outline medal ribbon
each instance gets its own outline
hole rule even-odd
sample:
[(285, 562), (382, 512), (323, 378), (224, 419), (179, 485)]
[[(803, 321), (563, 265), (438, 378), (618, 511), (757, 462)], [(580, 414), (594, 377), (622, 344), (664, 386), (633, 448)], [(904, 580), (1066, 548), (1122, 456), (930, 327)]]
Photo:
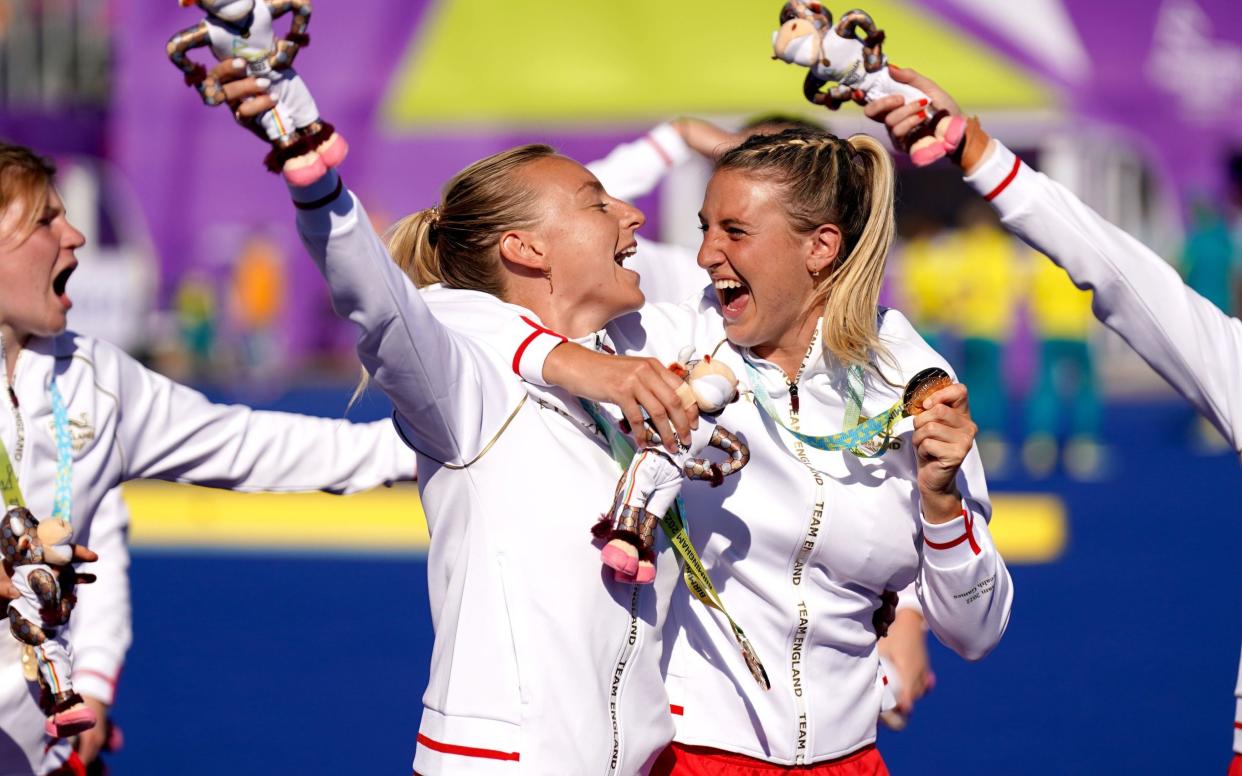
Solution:
[[(57, 467), (53, 517), (70, 521), (72, 502), (72, 445), (68, 425), (68, 414), (63, 398), (53, 376), (49, 386), (53, 413), (53, 427), (57, 450)], [(6, 447), (0, 438), (0, 491), (3, 495), (5, 511), (14, 506), (25, 507), (17, 476)], [(5, 391), (12, 394), (12, 388), (9, 382), (3, 337), (0, 337), (0, 383)]]
[[(726, 619), (740, 648), (745, 663), (758, 684), (765, 690), (771, 690), (770, 681), (756, 651), (742, 629), (728, 612), (688, 534), (683, 516), (684, 504), (679, 495), (673, 508), (660, 518), (660, 525), (670, 544), (683, 562), (683, 578), (687, 587), (701, 603), (720, 612)], [(580, 399), (580, 403), (607, 441), (612, 455), (623, 471), (627, 470), (635, 454), (634, 444), (613, 426), (596, 403)]]
[(846, 408), (843, 431), (829, 435), (811, 435), (800, 432), (792, 428), (782, 420), (771, 399), (758, 372), (750, 363), (746, 362), (754, 396), (758, 405), (765, 414), (788, 433), (806, 445), (823, 451), (834, 451), (845, 450), (859, 457), (869, 458), (882, 456), (887, 452), (892, 429), (903, 416), (902, 402), (897, 402), (887, 410), (860, 423), (862, 398), (862, 368), (856, 365), (851, 366), (847, 372), (847, 385)]

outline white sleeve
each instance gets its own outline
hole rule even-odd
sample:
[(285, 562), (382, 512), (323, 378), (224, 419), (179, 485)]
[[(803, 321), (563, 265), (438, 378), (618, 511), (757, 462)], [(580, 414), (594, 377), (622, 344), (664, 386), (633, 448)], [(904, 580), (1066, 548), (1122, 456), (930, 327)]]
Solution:
[(994, 544), (988, 528), (991, 508), (978, 451), (975, 446), (964, 461), (958, 476), (958, 484), (963, 496), (963, 514), (947, 523), (935, 524), (922, 520), (922, 555), (917, 587), (925, 620), (940, 641), (968, 660), (980, 660), (996, 646), (1007, 627), (1012, 605), (1012, 582), (1006, 566)]
[(1094, 291), (1093, 307), (1097, 318), (1123, 338), (1148, 363), (1220, 430), (1236, 451), (1242, 452), (1242, 321), (1229, 316), (1186, 286), (1173, 268), (1143, 244), (1099, 216), (1061, 185), (1028, 167), (1008, 149), (994, 139), (987, 159), (965, 180), (991, 201), (1008, 229), (1066, 270), (1077, 287)]
[(101, 342), (96, 347), (112, 349), (121, 408), (115, 437), (122, 461), (121, 480), (152, 478), (243, 491), (297, 492), (319, 490), (337, 493), (355, 492), (414, 477), (415, 459), (387, 420), (360, 425), (342, 420), (254, 410), (246, 406), (215, 404), (198, 392), (145, 368), (120, 350)]
[(628, 201), (644, 195), (654, 190), (668, 171), (691, 157), (693, 153), (671, 123), (662, 123), (637, 140), (617, 146), (606, 157), (586, 165), (611, 196)]
[(519, 385), (498, 362), (495, 348), (516, 350), (532, 330), (514, 316), (513, 327), (496, 335), (493, 348), (439, 323), (409, 279), (390, 258), (357, 198), (343, 187), (334, 170), (310, 187), (290, 190), (298, 208), (297, 227), (304, 244), (327, 281), (336, 314), (355, 323), (360, 329), (357, 349), (363, 365), (394, 404), (402, 430), (420, 450), (444, 462), (471, 459), (506, 419)]
[(78, 600), (70, 621), (69, 639), (74, 651), (73, 684), (76, 691), (111, 705), (114, 700), (116, 684), (132, 639), (130, 590), (128, 572), (130, 558), (127, 542), (129, 514), (118, 487), (114, 487), (105, 494), (92, 518), (85, 536), (74, 536), (76, 541), (89, 547), (98, 554), (100, 560), (79, 565), (80, 572), (97, 574), (97, 581), (77, 587)]

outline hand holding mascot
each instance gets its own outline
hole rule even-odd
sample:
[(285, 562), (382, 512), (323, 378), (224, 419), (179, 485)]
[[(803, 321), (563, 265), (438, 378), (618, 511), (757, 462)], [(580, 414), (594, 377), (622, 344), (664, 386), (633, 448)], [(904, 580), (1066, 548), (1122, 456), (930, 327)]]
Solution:
[[(165, 48), (169, 58), (185, 75), (186, 83), (197, 89), (205, 104), (212, 106), (224, 103), (224, 93), (220, 83), (210, 75), (204, 66), (189, 59), (187, 53), (194, 48), (209, 47), (216, 59), (221, 62), (237, 58), (245, 60), (248, 75), (257, 78), (275, 102), (275, 107), (258, 117), (258, 124), (272, 148), (264, 163), (271, 172), (281, 172), (289, 183), (299, 186), (309, 185), (343, 161), (348, 149), (346, 142), (329, 123), (322, 121), (310, 92), (291, 66), (298, 51), (309, 44), (308, 28), (311, 11), (310, 0), (178, 0), (183, 8), (195, 4), (209, 15), (204, 20), (172, 37)], [(294, 14), (290, 33), (283, 38), (276, 38), (272, 26), (273, 19), (290, 12)]]
[[(835, 110), (844, 102), (857, 98), (865, 104), (890, 95), (899, 95), (909, 101), (919, 101), (928, 108), (923, 113), (924, 121), (908, 135), (910, 158), (916, 166), (925, 166), (956, 150), (963, 139), (966, 121), (932, 105), (929, 97), (915, 87), (895, 81), (890, 74), (881, 47), (885, 36), (866, 12), (857, 9), (846, 12), (834, 26), (831, 12), (819, 1), (789, 0), (782, 8), (780, 15), (781, 26), (773, 35), (774, 58), (809, 68), (804, 84), (804, 94), (809, 101)], [(831, 81), (836, 83), (824, 93), (820, 90)], [(866, 38), (858, 39), (860, 28), (865, 34)]]
[[(654, 579), (654, 540), (657, 522), (671, 507), (679, 492), (682, 477), (710, 481), (714, 487), (720, 485), (724, 477), (737, 472), (750, 460), (748, 446), (731, 433), (715, 424), (703, 424), (694, 433), (689, 446), (682, 446), (675, 456), (659, 446), (658, 434), (651, 445), (638, 451), (619, 481), (611, 510), (596, 524), (595, 535), (609, 539), (600, 553), (603, 563), (614, 570), (617, 581), (650, 584)], [(696, 361), (689, 361), (690, 351), (669, 369), (686, 380), (676, 390), (685, 407), (697, 404), (701, 418), (717, 415), (737, 397), (737, 378), (729, 367), (706, 356)], [(697, 457), (708, 446), (718, 449), (730, 456), (722, 465)]]

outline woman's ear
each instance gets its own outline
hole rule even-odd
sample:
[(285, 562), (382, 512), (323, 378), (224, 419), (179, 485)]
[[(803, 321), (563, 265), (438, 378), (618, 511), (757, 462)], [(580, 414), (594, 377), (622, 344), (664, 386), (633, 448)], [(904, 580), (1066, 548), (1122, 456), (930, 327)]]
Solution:
[(807, 271), (814, 275), (828, 270), (841, 256), (841, 251), (843, 247), (843, 236), (839, 227), (833, 224), (826, 224), (818, 227), (810, 234), (811, 244), (807, 260)]
[(548, 268), (544, 247), (534, 233), (526, 230), (513, 230), (505, 233), (500, 237), (499, 248), (502, 260), (543, 274)]

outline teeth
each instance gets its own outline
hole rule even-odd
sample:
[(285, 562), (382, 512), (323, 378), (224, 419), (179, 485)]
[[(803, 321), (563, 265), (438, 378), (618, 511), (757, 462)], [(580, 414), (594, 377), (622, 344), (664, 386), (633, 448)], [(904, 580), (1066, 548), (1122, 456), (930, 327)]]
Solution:
[(617, 263), (621, 263), (635, 255), (636, 251), (636, 246), (632, 246), (623, 250), (616, 254), (614, 258)]
[(713, 282), (716, 289), (731, 289), (735, 288), (739, 289), (745, 287), (742, 283), (736, 280), (730, 279), (719, 279)]

